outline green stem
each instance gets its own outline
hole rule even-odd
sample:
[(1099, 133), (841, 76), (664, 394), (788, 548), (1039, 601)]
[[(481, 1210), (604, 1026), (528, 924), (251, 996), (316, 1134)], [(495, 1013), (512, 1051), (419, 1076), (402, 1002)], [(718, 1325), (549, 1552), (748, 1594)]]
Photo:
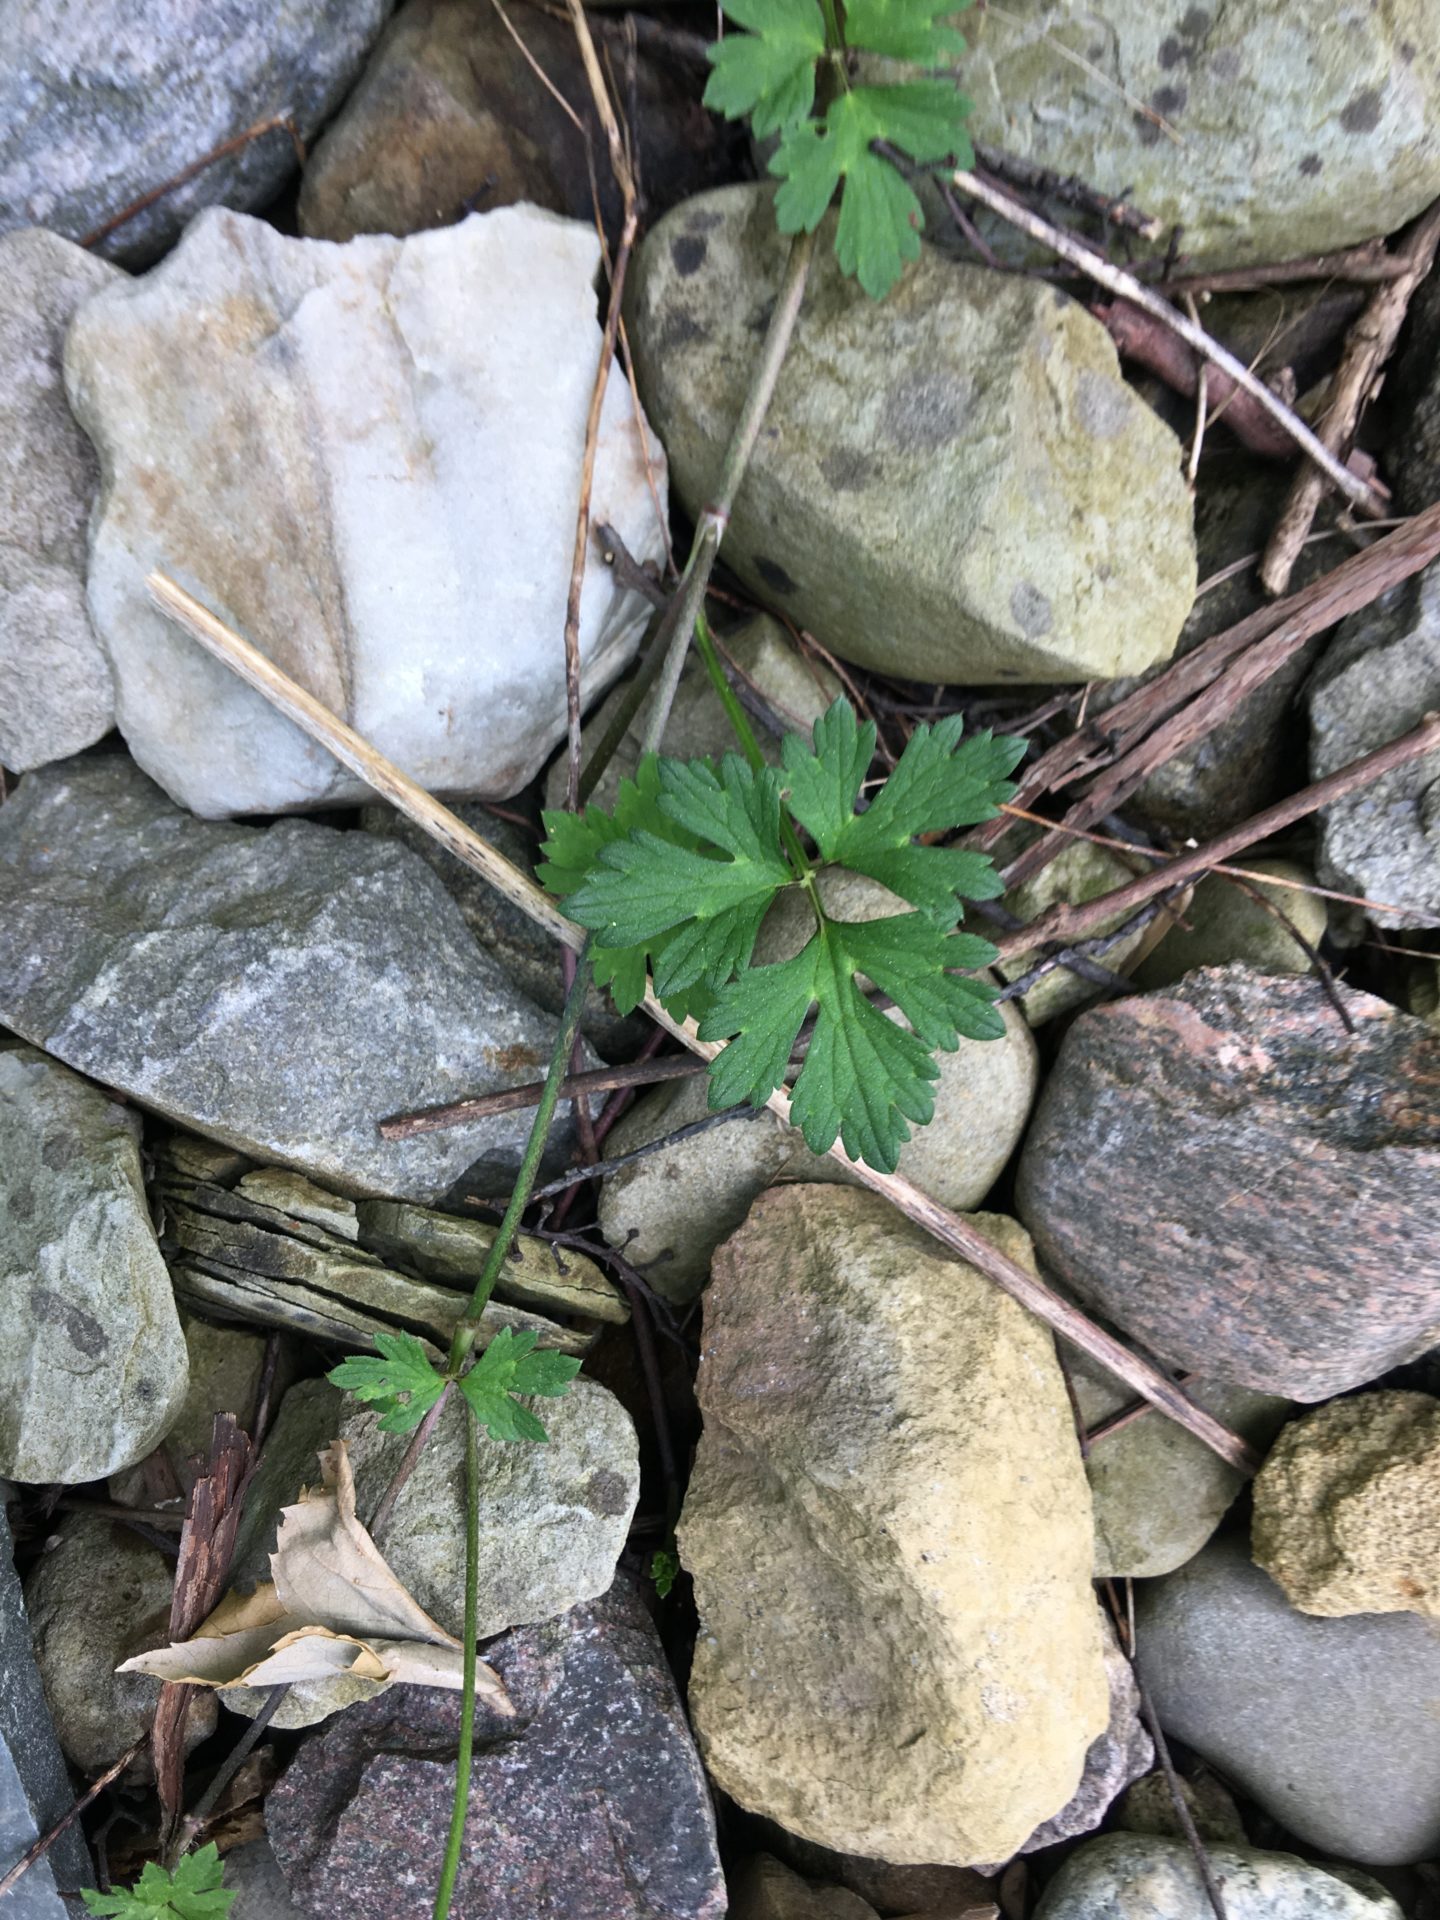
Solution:
[(460, 1863), (467, 1816), (473, 1754), (477, 1652), (479, 1569), (479, 1482), (476, 1423), (468, 1404), (463, 1404), (466, 1427), (466, 1556), (463, 1684), (455, 1792), (449, 1830), (432, 1920), (447, 1920)]
[(720, 477), (709, 504), (701, 512), (676, 599), (676, 619), (643, 740), (642, 754), (657, 751), (667, 722), (684, 660), (734, 503), (757, 442), (799, 316), (815, 246), (815, 235), (802, 233), (792, 239), (781, 284), (762, 348), (739, 416), (726, 449)]
[(464, 1317), (455, 1328), (445, 1377), (458, 1379), (473, 1348), (483, 1314), (519, 1226), (537, 1176), (562, 1083), (566, 1077), (590, 979), (590, 940), (588, 936), (576, 959), (575, 971), (557, 1031), (544, 1086), (512, 1193)]

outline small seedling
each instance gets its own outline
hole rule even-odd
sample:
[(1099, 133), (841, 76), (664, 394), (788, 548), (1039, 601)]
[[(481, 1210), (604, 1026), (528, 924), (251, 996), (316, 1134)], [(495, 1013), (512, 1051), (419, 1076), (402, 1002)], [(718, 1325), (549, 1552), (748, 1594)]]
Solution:
[(135, 1886), (102, 1894), (92, 1889), (82, 1890), (82, 1897), (90, 1915), (116, 1916), (118, 1920), (224, 1920), (237, 1894), (222, 1887), (223, 1867), (214, 1842), (180, 1859), (172, 1872), (148, 1862)]
[[(538, 1336), (534, 1329), (501, 1328), (473, 1365), (454, 1381), (482, 1429), (496, 1440), (544, 1442), (549, 1438), (542, 1423), (516, 1396), (561, 1397), (579, 1370), (580, 1360), (555, 1353), (534, 1351)], [(420, 1340), (407, 1333), (374, 1336), (381, 1357), (351, 1356), (330, 1372), (330, 1381), (380, 1410), (379, 1430), (395, 1433), (412, 1432), (440, 1397), (449, 1376), (436, 1369)]]
[(769, 169), (784, 180), (776, 198), (776, 221), (782, 233), (813, 232), (843, 183), (835, 246), (839, 264), (876, 300), (884, 297), (919, 250), (924, 213), (909, 183), (877, 143), (883, 143), (921, 166), (945, 160), (968, 169), (974, 160), (964, 121), (970, 105), (951, 80), (932, 75), (882, 84), (854, 84), (851, 55), (862, 53), (922, 70), (949, 67), (965, 49), (963, 37), (936, 17), (957, 11), (954, 0), (850, 0), (842, 9), (833, 1), (790, 0), (723, 0), (724, 12), (743, 32), (728, 35), (707, 50), (713, 70), (703, 98), (706, 105), (732, 119), (750, 118), (756, 137), (780, 136)]
[[(962, 743), (959, 717), (915, 729), (888, 780), (862, 813), (855, 810), (876, 747), (876, 730), (840, 698), (815, 725), (812, 739), (785, 737), (780, 771), (729, 755), (720, 764), (649, 757), (621, 788), (613, 811), (548, 812), (540, 878), (594, 937), (593, 967), (623, 1013), (640, 1004), (648, 968), (661, 1002), (674, 1017), (696, 1016), (702, 1039), (730, 1042), (710, 1065), (711, 1107), (763, 1102), (784, 1083), (801, 1027), (818, 1012), (806, 1055), (791, 1090), (792, 1116), (813, 1152), (824, 1153), (840, 1138), (849, 1156), (891, 1173), (910, 1128), (933, 1117), (934, 1049), (1004, 1036), (993, 987), (973, 975), (999, 957), (988, 940), (954, 931), (964, 900), (994, 897), (1002, 885), (989, 858), (973, 851), (916, 844), (918, 837), (991, 819), (1014, 790), (1008, 778), (1026, 743), (980, 731)], [(830, 918), (816, 884), (817, 866), (838, 866), (881, 883), (915, 910), (861, 923)], [(795, 957), (773, 965), (751, 964), (761, 923), (783, 889), (802, 888), (814, 913), (815, 931)], [(909, 1025), (896, 1025), (861, 991), (860, 975), (890, 998)]]
[(681, 1564), (677, 1555), (672, 1549), (657, 1549), (652, 1554), (649, 1572), (658, 1597), (664, 1599), (669, 1596), (681, 1571)]

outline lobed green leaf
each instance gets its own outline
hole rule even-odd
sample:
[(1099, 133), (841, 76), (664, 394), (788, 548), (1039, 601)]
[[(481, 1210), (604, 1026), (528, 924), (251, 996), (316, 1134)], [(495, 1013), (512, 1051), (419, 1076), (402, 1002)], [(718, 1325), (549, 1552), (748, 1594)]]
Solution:
[(414, 1336), (404, 1332), (393, 1335), (376, 1334), (373, 1342), (381, 1357), (351, 1355), (329, 1372), (328, 1379), (363, 1402), (375, 1404), (381, 1414), (379, 1429), (389, 1433), (406, 1433), (416, 1428), (444, 1391), (444, 1381), (434, 1367), (425, 1346)]

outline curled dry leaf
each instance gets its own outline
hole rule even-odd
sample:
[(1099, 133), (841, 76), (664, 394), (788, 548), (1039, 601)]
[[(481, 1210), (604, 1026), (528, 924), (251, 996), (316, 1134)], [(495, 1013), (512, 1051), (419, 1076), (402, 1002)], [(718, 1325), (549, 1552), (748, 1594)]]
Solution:
[[(263, 1688), (341, 1676), (372, 1681), (378, 1689), (400, 1682), (461, 1690), (464, 1648), (420, 1607), (395, 1576), (357, 1516), (352, 1471), (343, 1441), (320, 1454), (323, 1481), (282, 1512), (276, 1551), (271, 1557), (272, 1580), (246, 1595), (230, 1591), (189, 1640), (141, 1654), (125, 1662), (119, 1671), (140, 1671), (165, 1680), (215, 1687)], [(509, 1716), (514, 1710), (499, 1675), (484, 1663), (477, 1663), (477, 1694), (495, 1711)]]

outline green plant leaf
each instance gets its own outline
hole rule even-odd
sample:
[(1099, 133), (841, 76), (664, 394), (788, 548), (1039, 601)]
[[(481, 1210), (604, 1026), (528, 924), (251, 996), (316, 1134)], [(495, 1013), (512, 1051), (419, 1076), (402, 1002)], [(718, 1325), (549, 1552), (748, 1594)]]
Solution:
[(785, 180), (776, 197), (777, 224), (782, 232), (814, 231), (842, 181), (844, 189), (835, 243), (838, 262), (875, 299), (883, 298), (899, 278), (905, 261), (918, 258), (924, 217), (918, 198), (893, 163), (873, 150), (874, 141), (887, 140), (919, 164), (954, 155), (965, 165), (972, 156), (962, 120), (967, 104), (948, 81), (918, 80), (890, 86), (860, 86), (843, 93), (830, 107), (822, 123), (806, 119), (787, 129), (769, 167)]
[(814, 100), (816, 64), (826, 51), (825, 22), (816, 0), (725, 0), (724, 12), (732, 22), (751, 31), (728, 35), (708, 48), (707, 55), (713, 69), (703, 96), (705, 106), (732, 119), (750, 116), (754, 133), (762, 138), (809, 116)]
[(480, 1426), (498, 1440), (545, 1442), (549, 1436), (536, 1416), (514, 1396), (562, 1397), (581, 1366), (578, 1359), (547, 1351), (535, 1352), (537, 1334), (534, 1329), (515, 1330), (504, 1327), (457, 1383)]
[(815, 725), (811, 745), (798, 736), (786, 736), (782, 750), (791, 811), (812, 836), (822, 857), (872, 878), (946, 926), (955, 924), (962, 899), (994, 898), (1003, 889), (989, 857), (968, 850), (915, 846), (915, 835), (975, 824), (993, 817), (1015, 790), (1007, 778), (1025, 751), (1024, 739), (981, 732), (962, 740), (963, 721), (958, 717), (915, 728), (896, 766), (865, 812), (854, 811), (876, 742), (873, 724), (860, 725), (848, 703), (838, 699)]
[(919, 0), (848, 0), (845, 12), (845, 38), (849, 47), (922, 67), (939, 67), (954, 61), (966, 51), (963, 35), (935, 17), (957, 13), (969, 0)]
[(668, 1597), (681, 1571), (678, 1555), (671, 1549), (657, 1549), (652, 1553), (649, 1572), (658, 1597), (663, 1599)]
[(373, 1341), (381, 1357), (349, 1356), (328, 1374), (330, 1382), (380, 1409), (380, 1431), (400, 1434), (414, 1430), (440, 1397), (445, 1385), (420, 1340), (404, 1332), (394, 1335), (376, 1334)]
[(237, 1894), (222, 1887), (223, 1867), (214, 1842), (180, 1859), (172, 1873), (149, 1861), (134, 1887), (103, 1894), (91, 1889), (81, 1890), (87, 1909), (90, 1914), (152, 1920), (223, 1920)]

